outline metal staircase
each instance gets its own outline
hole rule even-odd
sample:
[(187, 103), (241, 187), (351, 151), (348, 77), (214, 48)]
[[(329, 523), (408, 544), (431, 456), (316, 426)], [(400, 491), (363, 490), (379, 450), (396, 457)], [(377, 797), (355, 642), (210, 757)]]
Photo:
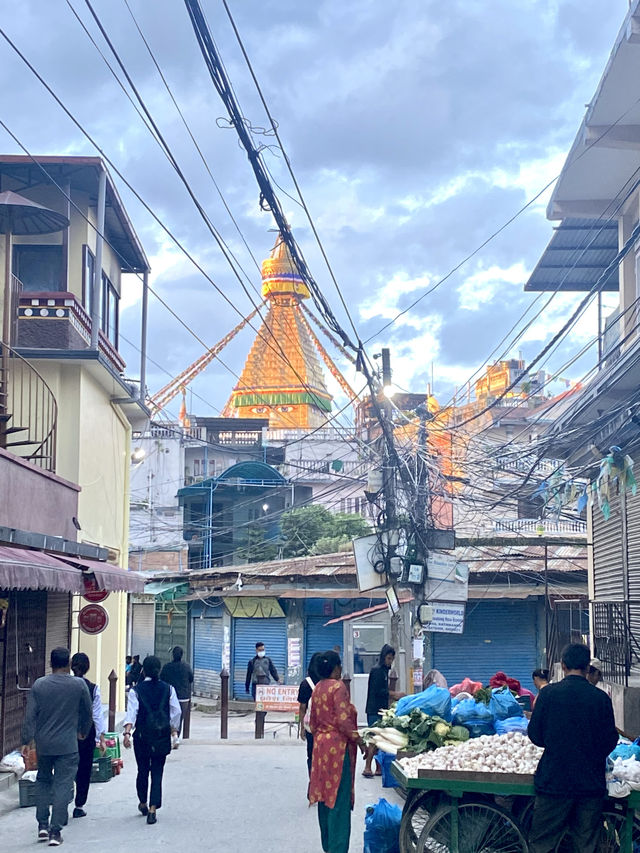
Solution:
[(50, 472), (55, 472), (56, 458), (57, 402), (49, 386), (36, 368), (5, 343), (0, 342), (0, 447)]

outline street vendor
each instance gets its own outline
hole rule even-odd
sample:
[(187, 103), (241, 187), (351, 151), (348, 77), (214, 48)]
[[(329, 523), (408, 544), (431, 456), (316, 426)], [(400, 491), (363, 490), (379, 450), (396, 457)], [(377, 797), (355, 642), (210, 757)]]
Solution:
[[(395, 649), (386, 643), (381, 650), (378, 663), (373, 666), (369, 675), (366, 707), (367, 725), (372, 726), (380, 720), (380, 712), (389, 708), (390, 702), (399, 699), (403, 694), (389, 690), (389, 673), (395, 658)], [(370, 745), (367, 749), (365, 757), (365, 767), (362, 775), (367, 778), (371, 778), (375, 775), (372, 770), (372, 762), (376, 750), (376, 746)], [(378, 770), (377, 775), (382, 771)]]
[(582, 853), (596, 853), (606, 788), (605, 779), (606, 758), (619, 741), (611, 701), (604, 691), (596, 689), (587, 679), (590, 656), (588, 648), (580, 643), (566, 646), (562, 654), (563, 681), (547, 686), (539, 693), (528, 728), (529, 739), (536, 745), (545, 748), (534, 777), (536, 793), (529, 843), (530, 853), (552, 853), (568, 827), (573, 841), (573, 849)]

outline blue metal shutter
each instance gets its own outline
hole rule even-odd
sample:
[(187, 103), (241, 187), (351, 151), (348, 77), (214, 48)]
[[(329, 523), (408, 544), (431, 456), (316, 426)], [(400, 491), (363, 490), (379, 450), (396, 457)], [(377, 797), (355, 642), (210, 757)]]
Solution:
[(195, 695), (212, 697), (220, 695), (220, 678), (219, 674), (222, 668), (223, 622), (222, 618), (194, 618), (193, 623), (194, 653), (194, 691)]
[(490, 677), (500, 670), (521, 682), (522, 686), (532, 690), (531, 673), (539, 664), (537, 613), (537, 600), (506, 599), (497, 601), (468, 602), (464, 630), (462, 635), (432, 633), (433, 653), (433, 666), (442, 672), (450, 686), (461, 682), (465, 676), (488, 683)]
[(332, 617), (324, 616), (311, 616), (307, 615), (305, 623), (305, 676), (311, 656), (316, 652), (321, 652), (339, 646), (342, 653), (343, 641), (343, 622), (325, 626), (325, 623)]
[(234, 696), (238, 699), (246, 699), (245, 686), (246, 671), (248, 662), (255, 656), (255, 643), (261, 641), (265, 643), (267, 656), (271, 658), (281, 679), (284, 683), (287, 670), (287, 637), (286, 618), (233, 618), (233, 659), (232, 663)]

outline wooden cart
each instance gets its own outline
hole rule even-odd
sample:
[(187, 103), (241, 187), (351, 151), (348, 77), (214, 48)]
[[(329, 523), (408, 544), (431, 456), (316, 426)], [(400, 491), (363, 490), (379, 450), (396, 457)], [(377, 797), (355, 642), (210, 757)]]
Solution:
[[(533, 775), (421, 770), (418, 778), (407, 777), (396, 761), (392, 766), (393, 775), (407, 793), (400, 834), (400, 853), (528, 853), (527, 837), (530, 824), (534, 793)], [(636, 853), (640, 848), (640, 821), (635, 816), (635, 810), (640, 808), (640, 792), (633, 792), (627, 799), (608, 799), (603, 815), (603, 832), (600, 853)], [(568, 840), (560, 842), (556, 853), (565, 853), (572, 849)]]

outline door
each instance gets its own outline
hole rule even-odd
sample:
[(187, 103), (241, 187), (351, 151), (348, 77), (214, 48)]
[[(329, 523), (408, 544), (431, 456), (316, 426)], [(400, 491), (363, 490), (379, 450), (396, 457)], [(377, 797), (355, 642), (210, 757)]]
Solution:
[(271, 658), (278, 672), (281, 682), (285, 682), (287, 662), (287, 640), (286, 618), (233, 618), (233, 656), (232, 665), (234, 698), (239, 699), (248, 699), (245, 689), (245, 680), (248, 662), (255, 656), (255, 642), (264, 642), (267, 656)]
[(326, 626), (329, 616), (307, 615), (305, 622), (305, 675), (312, 655), (316, 652), (321, 652), (339, 647), (342, 658), (343, 632), (343, 623), (339, 622)]
[(220, 673), (222, 668), (223, 618), (193, 618), (193, 641), (194, 645), (193, 658), (194, 682), (193, 689), (196, 696), (216, 697), (220, 695)]
[(373, 666), (378, 662), (381, 650), (384, 644), (389, 642), (389, 625), (379, 622), (361, 622), (352, 625), (351, 629), (353, 656), (352, 667), (351, 698), (358, 712), (358, 721), (360, 725), (366, 722), (366, 716), (365, 712), (369, 674)]
[(530, 675), (538, 665), (539, 658), (537, 621), (538, 605), (536, 598), (522, 600), (468, 601), (463, 634), (432, 633), (433, 666), (445, 676), (450, 687), (460, 682), (467, 676), (486, 685), (491, 677), (499, 670), (520, 681), (523, 687), (534, 690)]

